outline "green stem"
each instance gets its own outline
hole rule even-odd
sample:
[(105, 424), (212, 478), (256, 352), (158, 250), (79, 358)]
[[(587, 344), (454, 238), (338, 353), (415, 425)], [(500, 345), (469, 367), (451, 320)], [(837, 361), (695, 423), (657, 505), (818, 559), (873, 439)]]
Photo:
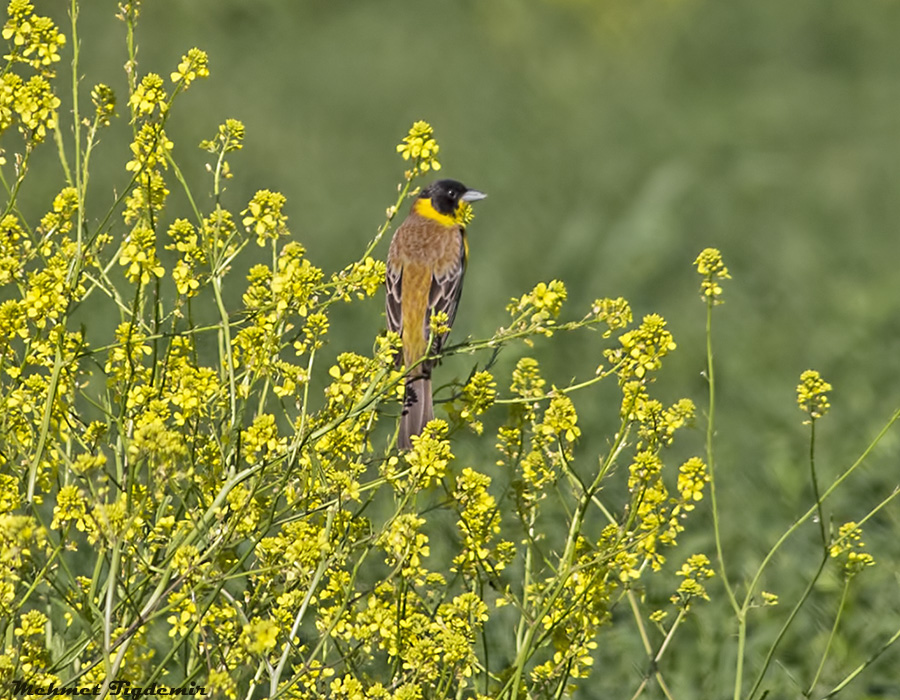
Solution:
[[(277, 694), (279, 681), (288, 659), (290, 652), (294, 647), (294, 641), (312, 598), (318, 588), (319, 583), (324, 575), (331, 561), (331, 556), (325, 551), (312, 578), (303, 600), (294, 620), (285, 643), (282, 653), (275, 668), (271, 673), (269, 695), (273, 696)], [(329, 541), (335, 513), (337, 506), (328, 511), (324, 532), (324, 541)]]
[(74, 166), (76, 189), (78, 195), (79, 211), (79, 221), (78, 236), (80, 253), (82, 211), (83, 199), (82, 170), (82, 156), (80, 136), (81, 124), (79, 108), (79, 42), (77, 29), (78, 9), (78, 0), (71, 0), (70, 13), (72, 40), (72, 109), (75, 156)]
[(818, 517), (823, 549), (827, 555), (829, 545), (826, 532), (821, 499), (817, 479), (815, 464), (815, 434), (816, 420), (814, 416), (810, 420), (810, 433), (809, 460), (811, 477)]
[[(862, 465), (874, 449), (881, 441), (889, 430), (900, 417), (900, 409), (897, 409), (875, 437), (867, 446), (853, 464), (846, 469), (822, 494), (820, 500), (823, 504), (832, 493)], [(817, 506), (813, 505), (790, 526), (781, 536), (766, 555), (757, 570), (748, 588), (747, 596), (748, 600), (753, 594), (764, 571), (774, 556), (781, 547), (811, 516), (818, 512)]]
[[(616, 436), (616, 441), (591, 485), (581, 496), (571, 521), (555, 581), (549, 593), (543, 598), (541, 607), (534, 616), (520, 641), (517, 633), (517, 652), (513, 676), (498, 695), (498, 697), (506, 696), (514, 699), (519, 697), (524, 679), (525, 667), (529, 660), (536, 650), (535, 638), (542, 625), (543, 618), (549, 613), (556, 601), (563, 592), (568, 579), (574, 571), (574, 562), (576, 547), (587, 510), (608, 471), (623, 448), (628, 434), (627, 424), (624, 420)], [(523, 615), (528, 610), (523, 605)]]
[(886, 642), (873, 654), (849, 674), (837, 685), (830, 691), (822, 697), (822, 700), (826, 700), (836, 695), (842, 690), (860, 674), (873, 663), (886, 651), (895, 643), (900, 639), (900, 629), (898, 629), (890, 639)]
[(18, 173), (12, 188), (9, 188), (4, 179), (4, 186), (8, 193), (8, 203), (0, 219), (5, 218), (16, 206), (18, 192), (23, 182), (28, 170), (28, 165), (32, 148), (27, 146), (25, 154), (17, 169)]
[[(521, 605), (522, 609), (516, 631), (516, 651), (517, 655), (522, 651), (525, 633), (527, 615), (527, 611), (529, 607), (529, 596), (528, 591), (531, 585), (533, 574), (534, 559), (533, 550), (533, 546), (527, 546), (525, 554), (524, 571), (523, 594)], [(533, 508), (529, 515), (529, 520), (527, 526), (527, 534), (529, 542), (534, 542), (534, 526), (536, 514)]]
[(734, 700), (740, 700), (743, 674), (743, 668), (746, 642), (747, 614), (746, 610), (741, 610), (737, 613), (738, 621), (738, 644), (735, 671)]
[(113, 606), (117, 584), (120, 551), (118, 543), (114, 543), (112, 550), (109, 569), (107, 573), (105, 602), (103, 622), (103, 660), (105, 672), (105, 678), (99, 697), (104, 698), (109, 691), (109, 686), (115, 679), (119, 664), (121, 660), (122, 650), (118, 655), (118, 661), (111, 661), (112, 650)]
[(799, 612), (808, 599), (823, 570), (828, 558), (826, 553), (822, 559), (816, 572), (808, 583), (802, 595), (792, 609), (790, 614), (783, 624), (776, 638), (768, 650), (763, 663), (747, 696), (749, 700), (755, 697), (771, 664), (774, 655)]
[(64, 335), (60, 334), (55, 353), (54, 363), (47, 389), (47, 395), (43, 411), (40, 433), (33, 457), (30, 464), (26, 499), (29, 504), (34, 503), (35, 488), (38, 468), (42, 459), (47, 442), (53, 410), (63, 363), (62, 346), (65, 342)]
[(231, 415), (230, 424), (232, 430), (236, 429), (237, 413), (237, 394), (234, 367), (235, 367), (230, 327), (229, 315), (225, 307), (221, 289), (221, 278), (219, 274), (213, 274), (212, 283), (217, 308), (219, 312), (221, 323), (221, 331), (224, 348), (221, 360), (228, 378), (230, 410)]
[(815, 675), (807, 691), (804, 695), (809, 698), (818, 683), (822, 673), (837, 631), (842, 614), (846, 604), (850, 582), (850, 577), (846, 577), (844, 583), (838, 608), (832, 628)]
[[(712, 312), (714, 301), (711, 297), (707, 299), (706, 332), (706, 343), (708, 394), (708, 415), (706, 437), (706, 456), (710, 480), (710, 492), (716, 549), (720, 572), (727, 595), (735, 613), (740, 613), (740, 607), (727, 575), (720, 531), (720, 524), (715, 474), (715, 458), (714, 447), (715, 425), (715, 402), (716, 398), (713, 348), (712, 341)], [(735, 697), (739, 697), (737, 686)]]
[[(749, 585), (743, 609), (748, 608), (763, 572), (782, 545), (814, 514), (821, 512), (821, 504), (864, 462), (894, 424), (900, 417), (900, 409), (898, 409), (864, 450), (857, 460), (840, 475), (806, 512), (797, 519), (791, 527), (786, 530), (765, 556)], [(777, 647), (802, 605), (807, 599), (827, 560), (827, 547), (818, 570), (782, 628), (772, 647), (768, 651), (766, 658), (748, 697), (753, 698), (760, 686)], [(881, 509), (899, 493), (896, 489), (874, 509), (873, 513)], [(871, 512), (867, 517), (871, 517)]]

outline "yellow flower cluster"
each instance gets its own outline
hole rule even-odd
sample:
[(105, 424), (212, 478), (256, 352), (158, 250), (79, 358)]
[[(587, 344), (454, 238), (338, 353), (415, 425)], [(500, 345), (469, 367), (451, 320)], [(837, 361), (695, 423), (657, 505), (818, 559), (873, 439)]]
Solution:
[(666, 328), (665, 320), (657, 314), (651, 314), (644, 317), (639, 328), (624, 332), (619, 338), (621, 347), (603, 351), (609, 363), (615, 367), (621, 381), (625, 382), (634, 378), (641, 380), (660, 367), (662, 358), (675, 349), (676, 345), (671, 334)]
[(263, 460), (270, 460), (278, 456), (283, 452), (285, 445), (285, 440), (279, 437), (278, 430), (274, 416), (270, 414), (261, 414), (255, 417), (251, 426), (242, 432), (242, 437), (245, 460), (251, 465)]
[(160, 278), (165, 274), (165, 270), (162, 266), (156, 254), (156, 239), (154, 231), (147, 227), (135, 227), (124, 243), (119, 259), (119, 265), (127, 267), (126, 276), (129, 281), (136, 284), (147, 285), (153, 276)]
[(9, 660), (5, 659), (7, 668), (19, 668), (32, 684), (47, 685), (60, 682), (58, 677), (42, 672), (50, 666), (50, 654), (44, 642), (47, 632), (47, 627), (49, 620), (43, 612), (36, 610), (31, 610), (21, 615), (19, 619), (19, 625), (15, 627), (13, 634), (19, 643), (17, 664), (9, 664)]
[(167, 155), (172, 149), (174, 145), (167, 137), (164, 131), (158, 124), (143, 123), (130, 147), (133, 157), (126, 165), (126, 171), (137, 173), (142, 170), (155, 168), (160, 165), (164, 168), (168, 167), (166, 159)]
[(307, 316), (302, 330), (303, 334), (303, 340), (295, 341), (293, 346), (298, 356), (311, 351), (317, 350), (323, 347), (330, 323), (327, 315), (321, 312), (314, 312)]
[[(568, 396), (554, 388), (548, 393), (544, 392), (545, 380), (541, 378), (537, 361), (527, 357), (520, 360), (512, 374), (511, 391), (523, 401), (514, 405), (509, 422), (498, 430), (498, 448), (504, 457), (499, 463), (520, 469), (522, 477), (520, 495), (524, 509), (531, 509), (544, 495), (544, 489), (558, 478), (562, 465), (572, 459), (575, 441), (582, 435), (574, 405)], [(543, 412), (539, 413), (541, 398), (550, 400)]]
[(386, 273), (386, 266), (384, 262), (368, 256), (361, 261), (354, 262), (339, 272), (334, 274), (331, 280), (335, 290), (335, 297), (348, 302), (355, 296), (358, 300), (374, 296), (383, 289)]
[(597, 320), (606, 324), (607, 328), (602, 337), (607, 338), (615, 331), (626, 328), (633, 320), (631, 308), (628, 302), (622, 296), (615, 299), (607, 298), (595, 300), (592, 306), (591, 313), (595, 316)]
[(53, 92), (50, 84), (46, 78), (40, 75), (32, 76), (27, 82), (14, 73), (8, 72), (0, 78), (0, 134), (17, 122), (20, 131), (28, 142), (37, 143), (43, 142), (48, 131), (52, 131), (57, 125), (57, 109), (61, 103)]
[(213, 139), (201, 141), (200, 146), (201, 149), (211, 153), (220, 153), (222, 154), (242, 149), (245, 135), (245, 127), (241, 121), (234, 119), (227, 119), (226, 122), (218, 127), (218, 133)]
[(493, 376), (490, 372), (483, 370), (477, 372), (470, 377), (463, 388), (460, 397), (459, 417), (473, 429), (479, 436), (483, 431), (483, 425), (481, 421), (477, 420), (477, 416), (482, 415), (492, 406), (497, 396), (496, 383)]
[(10, 0), (7, 10), (8, 18), (2, 29), (2, 36), (4, 40), (12, 42), (11, 53), (3, 57), (10, 61), (21, 61), (51, 77), (53, 73), (50, 66), (60, 60), (59, 49), (66, 44), (66, 37), (60, 33), (50, 18), (35, 15), (33, 5), (27, 0)]
[[(476, 594), (468, 592), (459, 594), (429, 610), (420, 596), (401, 593), (407, 588), (389, 580), (377, 585), (374, 592), (364, 599), (362, 608), (336, 627), (338, 638), (361, 642), (367, 657), (371, 658), (373, 649), (385, 650), (388, 660), (398, 667), (398, 677), (387, 687), (357, 672), (341, 674), (320, 688), (311, 687), (301, 697), (305, 699), (324, 696), (357, 700), (417, 700), (437, 694), (448, 674), (458, 679), (464, 688), (476, 667), (475, 635), (488, 618), (487, 606)], [(323, 680), (333, 674), (322, 672), (316, 676)]]
[(662, 477), (663, 462), (655, 452), (643, 449), (635, 455), (629, 469), (628, 487), (633, 497), (632, 504), (629, 510), (632, 515), (633, 533), (637, 550), (644, 556), (654, 570), (659, 570), (665, 561), (665, 557), (660, 550), (660, 546), (671, 546), (675, 544), (677, 536), (683, 529), (678, 513), (678, 502), (669, 498), (669, 493)]
[(814, 370), (806, 370), (801, 374), (800, 381), (797, 387), (797, 401), (801, 411), (809, 415), (809, 422), (824, 416), (830, 407), (828, 392), (832, 391), (832, 386), (822, 378), (819, 372)]
[(255, 551), (261, 566), (277, 571), (276, 580), (294, 586), (308, 584), (321, 557), (329, 551), (330, 545), (326, 531), (316, 519), (310, 518), (285, 524), (279, 533), (261, 540)]
[(433, 136), (433, 129), (430, 124), (424, 121), (416, 121), (396, 149), (403, 159), (414, 163), (414, 168), (406, 173), (406, 179), (410, 180), (421, 173), (440, 170), (441, 165), (437, 158), (439, 147)]
[(513, 298), (507, 306), (507, 310), (513, 318), (511, 329), (518, 333), (539, 333), (548, 337), (553, 335), (553, 327), (567, 297), (567, 291), (564, 283), (558, 280), (554, 280), (548, 283), (540, 282), (530, 292), (517, 299)]
[(669, 407), (664, 407), (662, 403), (649, 397), (645, 383), (637, 380), (631, 380), (622, 387), (623, 397), (621, 415), (623, 419), (638, 422), (639, 446), (655, 450), (672, 444), (675, 432), (692, 421), (695, 413), (695, 405), (688, 399), (682, 399)]
[(444, 311), (437, 311), (429, 317), (429, 336), (434, 337), (449, 333), (451, 329), (449, 315)]
[(681, 509), (687, 511), (694, 509), (694, 502), (702, 499), (704, 486), (711, 480), (705, 463), (699, 457), (692, 457), (685, 461), (679, 469), (677, 486), (682, 502)]
[(632, 498), (628, 508), (624, 527), (612, 529), (601, 541), (602, 546), (611, 548), (616, 575), (622, 582), (627, 583), (640, 577), (646, 563), (657, 572), (666, 560), (661, 548), (674, 546), (679, 533), (684, 529), (682, 521), (686, 514), (695, 508), (695, 503), (703, 498), (703, 491), (710, 478), (703, 460), (696, 457), (688, 459), (680, 466), (677, 481), (677, 496), (671, 496), (664, 480), (664, 463), (660, 452), (673, 443), (675, 433), (692, 421), (695, 411), (693, 401), (682, 399), (667, 407), (657, 400), (649, 398), (646, 377), (640, 380), (632, 378), (621, 385), (622, 401), (620, 414), (625, 428), (636, 431), (635, 451), (629, 467), (627, 485)]
[[(130, 543), (127, 548), (133, 548), (135, 540), (143, 531), (144, 520), (140, 510), (134, 506), (133, 499), (129, 499), (128, 494), (120, 493), (113, 501), (97, 503), (93, 505), (91, 516), (92, 525), (88, 531), (88, 543), (97, 544), (102, 538), (108, 547), (122, 541)], [(140, 489), (136, 489), (136, 495), (140, 495)], [(132, 500), (130, 508), (128, 500)]]
[(389, 566), (398, 570), (401, 576), (412, 581), (417, 585), (423, 585), (426, 572), (422, 565), (422, 560), (431, 554), (428, 544), (429, 538), (419, 530), (426, 523), (425, 519), (412, 514), (402, 514), (393, 520), (378, 542), (386, 554), (386, 562)]
[(206, 261), (206, 256), (199, 244), (199, 237), (196, 229), (187, 219), (176, 219), (170, 226), (167, 233), (174, 242), (165, 246), (167, 250), (176, 250), (181, 256), (172, 271), (172, 276), (179, 294), (191, 297), (197, 294), (204, 277), (201, 271), (201, 267)]
[(865, 543), (862, 539), (862, 530), (856, 522), (850, 521), (842, 525), (839, 529), (837, 537), (828, 550), (831, 557), (842, 560), (842, 570), (845, 578), (851, 578), (868, 567), (875, 565), (875, 560), (868, 552), (864, 551)]
[(56, 502), (53, 512), (53, 519), (51, 523), (51, 529), (56, 530), (62, 525), (72, 523), (80, 532), (86, 532), (88, 525), (87, 520), (87, 507), (84, 493), (75, 485), (70, 484), (62, 488), (57, 495)]
[(140, 82), (130, 97), (128, 103), (132, 113), (132, 120), (140, 118), (153, 116), (155, 112), (162, 117), (166, 114), (168, 97), (164, 88), (162, 77), (154, 73), (148, 73)]
[(287, 199), (282, 194), (265, 190), (259, 190), (253, 197), (246, 208), (241, 213), (243, 217), (242, 222), (248, 231), (257, 237), (257, 243), (261, 248), (267, 240), (277, 240), (288, 235), (287, 222), (287, 216), (281, 211)]
[(243, 628), (240, 638), (240, 642), (247, 650), (251, 654), (258, 655), (262, 655), (274, 649), (279, 636), (279, 628), (273, 620), (255, 619), (248, 625)]
[(192, 82), (198, 78), (204, 78), (209, 76), (208, 61), (208, 56), (205, 52), (197, 48), (192, 48), (183, 57), (176, 70), (170, 74), (170, 78), (173, 83), (181, 83), (184, 88), (189, 87)]
[(699, 274), (704, 277), (701, 286), (702, 297), (714, 304), (722, 303), (720, 298), (723, 291), (719, 283), (722, 280), (731, 278), (727, 268), (723, 262), (721, 254), (716, 248), (705, 248), (698, 256), (694, 263)]
[(71, 288), (67, 282), (71, 262), (75, 255), (76, 246), (71, 240), (64, 238), (58, 242), (57, 251), (46, 261), (44, 269), (37, 269), (29, 273), (24, 297), (20, 304), (29, 322), (39, 329), (45, 328), (48, 323), (54, 323), (66, 312), (70, 299), (78, 297), (83, 291), (83, 286), (80, 282), (76, 288)]
[(200, 419), (213, 413), (219, 402), (221, 388), (218, 375), (213, 368), (200, 366), (191, 360), (196, 350), (188, 339), (174, 338), (170, 347), (170, 353), (167, 363), (167, 382), (164, 395), (176, 409), (173, 413), (174, 424), (180, 427), (193, 424)]
[(408, 478), (395, 482), (395, 488), (419, 490), (426, 489), (436, 481), (442, 480), (446, 472), (447, 467), (453, 458), (449, 442), (446, 438), (448, 428), (446, 422), (439, 420), (434, 420), (427, 423), (421, 435), (412, 437), (413, 449), (405, 454), (405, 458), (409, 466)]
[(47, 213), (41, 220), (40, 230), (44, 236), (49, 236), (69, 233), (73, 227), (71, 221), (78, 208), (78, 195), (74, 187), (65, 187), (54, 199), (52, 206), (52, 211)]
[(458, 223), (465, 227), (469, 225), (475, 218), (475, 212), (473, 207), (467, 202), (461, 201), (455, 214), (455, 217)]
[(104, 126), (108, 126), (112, 117), (114, 116), (116, 100), (114, 91), (106, 84), (99, 83), (92, 89), (91, 96), (92, 102), (95, 108), (95, 118), (98, 124)]
[(454, 496), (459, 512), (458, 527), (462, 541), (461, 551), (453, 560), (453, 571), (459, 571), (471, 578), (476, 578), (480, 572), (492, 577), (507, 567), (515, 555), (515, 543), (503, 540), (494, 542), (500, 531), (500, 517), (496, 501), (488, 492), (491, 482), (490, 477), (466, 467), (457, 478)]
[(283, 247), (277, 261), (276, 270), (271, 282), (272, 299), (277, 317), (282, 318), (287, 314), (295, 314), (302, 317), (307, 315), (309, 306), (317, 301), (316, 288), (323, 277), (323, 272), (304, 257), (305, 250), (299, 242), (291, 241)]
[(33, 569), (35, 561), (45, 549), (47, 542), (47, 533), (32, 516), (17, 515), (12, 512), (19, 507), (20, 500), (17, 481), (12, 476), (0, 475), (0, 614), (7, 616), (12, 609), (17, 596), (17, 588)]
[(683, 578), (676, 593), (671, 599), (672, 603), (687, 611), (695, 599), (709, 600), (709, 596), (702, 582), (716, 575), (711, 568), (709, 558), (702, 554), (696, 554), (689, 557), (676, 574)]
[(569, 447), (581, 436), (581, 430), (577, 425), (578, 417), (571, 399), (563, 394), (554, 394), (545, 412), (543, 421), (539, 428), (540, 433), (546, 438), (558, 439), (561, 443)]
[(168, 596), (168, 601), (169, 609), (173, 612), (165, 619), (170, 626), (169, 637), (181, 637), (187, 635), (196, 625), (198, 621), (198, 611), (196, 602), (186, 595), (182, 593), (173, 593)]
[(365, 405), (365, 398), (373, 392), (386, 389), (389, 373), (386, 367), (384, 357), (368, 358), (355, 353), (343, 353), (338, 356), (337, 361), (328, 371), (332, 381), (325, 389), (328, 416), (345, 418), (332, 430), (328, 430), (313, 443), (319, 460), (325, 465), (326, 473), (335, 486), (347, 490), (355, 491), (358, 486), (354, 479), (347, 481), (349, 475), (344, 470), (359, 471), (358, 458), (367, 448), (369, 433), (376, 414), (371, 404)]
[(137, 384), (128, 394), (127, 405), (133, 409), (141, 409), (135, 420), (134, 434), (128, 448), (129, 457), (134, 460), (144, 460), (148, 464), (165, 470), (167, 465), (177, 464), (187, 453), (187, 447), (180, 431), (175, 429), (171, 422), (172, 413), (167, 402), (150, 398), (154, 392), (145, 384)]
[(536, 359), (525, 357), (519, 360), (512, 374), (512, 379), (510, 391), (526, 399), (537, 399), (544, 395), (545, 380), (540, 375), (539, 365)]
[(157, 168), (139, 173), (135, 185), (126, 199), (126, 205), (123, 212), (123, 218), (125, 222), (130, 224), (134, 223), (147, 227), (154, 226), (159, 219), (169, 193), (161, 173)]
[[(240, 330), (235, 340), (238, 361), (249, 369), (263, 373), (278, 372), (287, 367), (278, 356), (284, 344), (283, 335), (292, 328), (292, 319), (308, 317), (310, 307), (318, 302), (317, 290), (324, 273), (305, 258), (303, 246), (299, 242), (291, 241), (283, 247), (277, 259), (274, 273), (265, 265), (255, 265), (248, 275), (249, 287), (242, 298), (251, 322)], [(327, 317), (313, 313), (314, 318), (308, 319), (304, 332), (307, 339), (314, 338), (316, 344), (327, 331)], [(309, 342), (298, 341), (293, 344), (298, 355), (311, 350)], [(287, 382), (295, 388), (302, 375), (289, 369), (290, 378)]]
[[(22, 279), (24, 268), (32, 247), (30, 240), (26, 237), (17, 217), (11, 213), (0, 219), (0, 285), (6, 285), (13, 281), (18, 281)], [(3, 328), (10, 328), (5, 324)]]

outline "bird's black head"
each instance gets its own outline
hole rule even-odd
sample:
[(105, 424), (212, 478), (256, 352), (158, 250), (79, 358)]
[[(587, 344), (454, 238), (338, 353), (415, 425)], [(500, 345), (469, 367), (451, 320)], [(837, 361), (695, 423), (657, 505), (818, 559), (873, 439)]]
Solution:
[(461, 182), (450, 179), (443, 179), (433, 183), (423, 190), (419, 196), (425, 199), (430, 199), (432, 206), (437, 212), (447, 215), (455, 215), (461, 201), (469, 202), (483, 199), (486, 195), (476, 190), (469, 189)]

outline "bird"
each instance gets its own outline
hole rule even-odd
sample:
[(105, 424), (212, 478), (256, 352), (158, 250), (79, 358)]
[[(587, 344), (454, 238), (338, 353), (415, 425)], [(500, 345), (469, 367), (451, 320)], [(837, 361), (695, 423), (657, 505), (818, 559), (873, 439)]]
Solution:
[(398, 333), (402, 340), (402, 352), (398, 352), (396, 362), (406, 368), (404, 399), (397, 444), (402, 451), (411, 449), (411, 437), (420, 434), (426, 423), (434, 418), (431, 382), (431, 374), (449, 332), (434, 335), (428, 348), (433, 314), (443, 311), (448, 318), (447, 327), (452, 325), (458, 309), (468, 257), (468, 246), (463, 215), (465, 204), (484, 199), (487, 195), (452, 179), (441, 179), (422, 189), (412, 205), (408, 216), (393, 234), (386, 263), (386, 314), (388, 330)]

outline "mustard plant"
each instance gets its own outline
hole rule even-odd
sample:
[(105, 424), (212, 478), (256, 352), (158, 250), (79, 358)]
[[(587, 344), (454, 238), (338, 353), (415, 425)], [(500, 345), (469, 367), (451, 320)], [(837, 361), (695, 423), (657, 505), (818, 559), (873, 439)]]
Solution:
[[(768, 550), (750, 581), (742, 584), (746, 591), (741, 599), (737, 586), (729, 578), (719, 526), (722, 516), (716, 500), (716, 474), (714, 454), (715, 418), (715, 383), (712, 332), (713, 308), (723, 302), (722, 281), (731, 278), (718, 250), (708, 248), (700, 253), (694, 264), (702, 278), (701, 295), (707, 305), (707, 377), (709, 388), (707, 418), (707, 460), (710, 467), (710, 491), (719, 570), (724, 589), (735, 617), (737, 636), (733, 693), (734, 700), (761, 698), (769, 694), (774, 687), (767, 687), (767, 674), (788, 631), (794, 624), (820, 580), (830, 557), (843, 560), (843, 584), (841, 596), (835, 603), (836, 610), (832, 629), (813, 678), (798, 691), (805, 697), (832, 697), (859, 675), (900, 638), (900, 629), (873, 651), (868, 659), (851, 671), (822, 695), (818, 696), (820, 681), (842, 613), (847, 604), (850, 580), (874, 562), (872, 556), (864, 551), (857, 522), (848, 522), (835, 533), (830, 530), (824, 507), (824, 501), (859, 468), (900, 416), (900, 410), (895, 412), (854, 463), (847, 467), (824, 491), (820, 491), (816, 465), (816, 424), (830, 409), (829, 393), (834, 388), (815, 370), (803, 371), (796, 390), (798, 407), (806, 416), (802, 424), (809, 426), (808, 463), (814, 500), (813, 505), (788, 528)], [(759, 589), (760, 582), (772, 559), (789, 538), (797, 534), (803, 525), (814, 518), (817, 523), (821, 542), (820, 563), (808, 577), (804, 590), (781, 622), (778, 634), (770, 641), (764, 657), (759, 661), (755, 678), (748, 691), (745, 687), (744, 672), (748, 658), (747, 641), (749, 617), (760, 609), (771, 615), (780, 601), (779, 594)], [(862, 520), (872, 518), (900, 493), (896, 488), (867, 512)]]
[[(470, 373), (441, 390), (445, 408), (404, 453), (395, 447), (403, 387), (396, 334), (379, 334), (366, 354), (330, 347), (337, 304), (367, 304), (377, 314), (386, 271), (377, 248), (423, 176), (440, 169), (435, 129), (417, 120), (395, 148), (402, 174), (383, 221), (361, 254), (330, 273), (309, 259), (300, 234), (291, 230), (285, 195), (263, 188), (247, 202), (233, 202), (227, 190), (247, 131), (240, 121), (226, 118), (192, 156), (207, 160), (206, 181), (192, 182), (181, 167), (167, 126), (180, 115), (179, 98), (214, 70), (202, 49), (189, 48), (171, 70), (141, 73), (135, 40), (141, 2), (126, 0), (118, 7), (128, 53), (124, 96), (102, 83), (90, 88), (90, 113), (82, 113), (77, 0), (69, 0), (69, 38), (27, 0), (10, 0), (2, 35), (8, 47), (0, 83), (0, 175), (7, 197), (0, 222), (0, 578), (0, 685), (24, 696), (88, 687), (98, 697), (169, 689), (221, 698), (370, 699), (568, 697), (590, 675), (607, 627), (624, 623), (613, 611), (627, 607), (646, 655), (630, 695), (637, 698), (655, 687), (671, 698), (664, 658), (689, 615), (723, 586), (737, 616), (740, 643), (734, 697), (742, 697), (746, 621), (766, 558), (742, 603), (725, 567), (715, 499), (712, 313), (729, 275), (717, 251), (704, 250), (697, 262), (707, 309), (709, 398), (706, 455), (674, 460), (671, 448), (697, 419), (693, 401), (655, 396), (655, 380), (677, 346), (664, 318), (650, 312), (636, 322), (625, 298), (601, 298), (572, 313), (563, 280), (544, 281), (512, 298), (493, 335), (444, 349), (473, 359)], [(861, 526), (894, 495), (833, 534), (824, 528), (823, 503), (877, 445), (879, 435), (857, 463), (831, 484), (770, 552), (818, 512), (824, 561), (835, 558), (846, 582), (833, 627), (836, 631), (851, 582), (875, 561), (863, 549)], [(596, 372), (563, 384), (548, 377), (532, 348), (577, 333), (596, 333)], [(65, 176), (43, 216), (31, 222), (19, 206), (32, 152), (53, 140)], [(585, 454), (573, 395), (592, 392), (602, 383), (614, 385), (618, 398), (610, 410), (616, 424), (601, 454)], [(113, 204), (90, 187), (103, 132), (117, 118), (130, 125), (131, 141)], [(718, 559), (679, 548), (679, 539), (710, 490)], [(804, 373), (797, 398), (810, 426), (810, 469), (815, 481), (814, 426), (827, 410), (828, 383)], [(56, 69), (64, 50), (72, 51), (71, 123), (61, 127)], [(760, 692), (779, 640), (774, 641), (747, 698)], [(456, 460), (461, 443), (477, 443), (481, 459)], [(646, 595), (651, 577), (669, 588), (662, 601)], [(507, 368), (496, 359), (511, 347), (527, 352)], [(184, 192), (185, 211), (169, 205), (173, 187)], [(834, 693), (863, 671), (851, 671)], [(770, 608), (778, 595), (762, 591)], [(448, 319), (434, 318), (433, 333)]]

